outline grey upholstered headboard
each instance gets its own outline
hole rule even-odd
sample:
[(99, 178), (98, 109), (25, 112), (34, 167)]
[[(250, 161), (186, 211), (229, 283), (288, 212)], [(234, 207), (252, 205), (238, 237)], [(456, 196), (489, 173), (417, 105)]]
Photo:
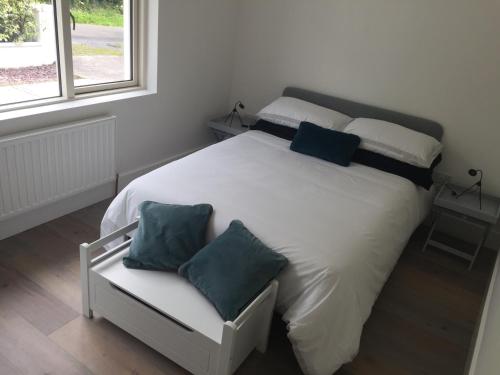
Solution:
[(338, 111), (354, 118), (362, 117), (382, 120), (398, 124), (408, 128), (431, 136), (441, 141), (443, 134), (443, 128), (439, 123), (432, 121), (380, 108), (359, 103), (315, 92), (303, 89), (292, 87), (288, 87), (283, 91), (283, 96), (296, 98)]

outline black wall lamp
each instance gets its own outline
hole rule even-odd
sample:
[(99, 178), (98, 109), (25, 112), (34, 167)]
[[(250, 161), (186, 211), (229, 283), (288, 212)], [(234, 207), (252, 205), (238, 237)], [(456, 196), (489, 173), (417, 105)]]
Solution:
[(480, 209), (482, 209), (482, 191), (483, 171), (480, 169), (470, 169), (468, 172), (469, 175), (473, 177), (480, 176), (479, 180), (469, 187), (462, 192), (458, 193), (454, 191), (452, 191), (452, 195), (457, 199), (466, 194), (470, 192), (474, 191), (474, 189), (479, 188), (479, 201)]
[(244, 110), (245, 108), (244, 104), (240, 101), (237, 101), (234, 106), (233, 110), (227, 115), (224, 121), (226, 123), (230, 122), (229, 123), (229, 127), (231, 127), (234, 119), (236, 116), (239, 119), (241, 126), (245, 126), (243, 123), (243, 121), (238, 109)]

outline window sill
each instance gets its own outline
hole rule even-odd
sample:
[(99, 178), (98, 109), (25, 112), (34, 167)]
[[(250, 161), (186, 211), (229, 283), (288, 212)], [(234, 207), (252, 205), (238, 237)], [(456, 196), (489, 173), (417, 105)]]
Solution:
[(155, 95), (157, 91), (153, 91), (137, 87), (130, 89), (115, 90), (108, 93), (101, 92), (88, 94), (82, 94), (74, 99), (68, 99), (58, 98), (41, 101), (31, 107), (26, 108), (14, 109), (4, 112), (0, 112), (0, 122), (13, 119), (32, 116), (71, 109), (78, 108), (124, 100), (151, 95)]

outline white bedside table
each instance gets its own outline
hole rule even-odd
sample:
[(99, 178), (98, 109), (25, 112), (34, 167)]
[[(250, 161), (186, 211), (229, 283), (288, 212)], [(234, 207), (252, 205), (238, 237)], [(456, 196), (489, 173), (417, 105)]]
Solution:
[[(463, 191), (462, 187), (451, 185), (443, 185), (441, 188), (434, 201), (434, 205), (435, 217), (426, 241), (423, 247), (424, 252), (429, 245), (453, 254), (469, 261), (469, 271), (473, 266), (475, 261), (480, 251), (487, 239), (494, 225), (498, 222), (500, 215), (500, 199), (483, 194), (482, 197), (482, 210), (479, 206), (479, 198), (477, 193), (468, 193), (457, 199), (452, 191)], [(443, 215), (451, 216), (473, 224), (482, 228), (483, 232), (481, 237), (473, 253), (469, 253), (455, 248), (447, 244), (433, 239), (434, 232), (439, 221)]]
[(249, 126), (254, 125), (256, 121), (256, 117), (249, 115), (242, 115), (243, 125), (240, 121), (239, 118), (235, 117), (231, 125), (224, 121), (226, 116), (214, 119), (209, 121), (207, 125), (213, 132), (219, 142), (235, 136), (245, 132), (249, 130)]

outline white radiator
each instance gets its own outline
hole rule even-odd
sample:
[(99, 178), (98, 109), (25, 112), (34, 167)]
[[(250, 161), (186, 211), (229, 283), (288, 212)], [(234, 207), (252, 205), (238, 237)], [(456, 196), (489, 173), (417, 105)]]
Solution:
[(116, 179), (115, 160), (115, 117), (105, 117), (6, 137), (0, 139), (0, 221), (5, 219), (87, 190)]

